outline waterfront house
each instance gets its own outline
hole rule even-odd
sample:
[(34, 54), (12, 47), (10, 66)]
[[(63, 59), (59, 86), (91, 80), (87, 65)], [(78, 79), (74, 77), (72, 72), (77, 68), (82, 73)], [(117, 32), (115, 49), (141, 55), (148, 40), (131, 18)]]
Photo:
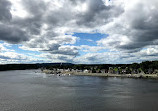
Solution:
[(84, 71), (83, 69), (83, 73), (89, 73), (89, 70), (85, 69)]
[(83, 72), (83, 70), (79, 70), (77, 68), (75, 72)]
[(131, 74), (138, 74), (138, 71), (135, 69), (134, 68), (131, 72)]
[(154, 74), (158, 74), (158, 69), (155, 69), (153, 73)]
[(113, 67), (109, 67), (108, 73), (110, 74), (114, 74), (114, 71)]
[(127, 72), (127, 70), (126, 69), (122, 69), (122, 74), (126, 74)]
[(149, 74), (151, 74), (155, 71), (151, 68), (149, 68), (147, 72)]
[(101, 69), (101, 73), (107, 73), (109, 72), (105, 69)]

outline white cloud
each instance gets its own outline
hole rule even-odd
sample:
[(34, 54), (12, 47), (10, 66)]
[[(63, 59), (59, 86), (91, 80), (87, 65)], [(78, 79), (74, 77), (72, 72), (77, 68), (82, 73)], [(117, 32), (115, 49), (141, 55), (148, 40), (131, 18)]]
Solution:
[[(158, 11), (153, 7), (158, 7), (157, 3), (158, 3), (156, 0), (152, 0), (150, 1), (146, 0), (140, 1), (142, 0), (137, 0), (127, 1), (125, 0), (124, 3), (124, 13), (119, 16), (119, 17), (114, 19), (114, 21), (113, 21), (108, 24), (103, 26), (99, 29), (98, 30), (103, 33), (108, 33), (109, 35), (109, 37), (101, 40), (98, 42), (100, 43), (107, 46), (108, 45), (113, 45), (116, 49), (121, 50), (119, 49), (129, 50), (133, 50), (137, 49), (142, 48), (149, 45), (153, 45), (153, 41), (157, 40), (157, 31), (158, 25), (156, 21), (158, 16), (157, 13)], [(115, 43), (117, 44), (112, 44)]]
[(86, 45), (82, 45), (77, 48), (81, 50), (81, 51), (88, 52), (97, 52), (107, 48), (99, 46), (90, 46)]
[[(4, 43), (17, 44), (23, 44), (19, 47), (24, 50), (28, 50), (37, 51), (45, 54), (40, 56), (46, 59), (44, 61), (48, 62), (54, 60), (54, 61), (81, 62), (87, 61), (89, 63), (101, 63), (107, 61), (104, 63), (127, 63), (137, 61), (157, 59), (158, 24), (158, 0), (130, 0), (111, 0), (110, 2), (107, 0), (40, 0), (0, 0), (0, 40), (4, 41)], [(98, 41), (94, 41), (90, 39), (86, 39), (87, 41), (92, 42), (97, 42), (97, 46), (89, 46), (87, 45), (75, 46), (76, 41), (80, 39), (80, 38), (72, 36), (74, 32), (75, 33), (93, 33), (95, 32), (104, 34), (108, 34), (109, 36)], [(25, 58), (26, 54), (20, 55), (17, 53), (6, 48), (7, 46), (3, 45), (0, 45), (0, 50), (5, 52), (0, 55), (13, 60), (19, 60), (19, 58), (24, 61), (39, 61), (31, 57)], [(80, 55), (79, 50), (87, 52), (88, 53), (84, 55)], [(109, 52), (98, 53), (104, 50)]]

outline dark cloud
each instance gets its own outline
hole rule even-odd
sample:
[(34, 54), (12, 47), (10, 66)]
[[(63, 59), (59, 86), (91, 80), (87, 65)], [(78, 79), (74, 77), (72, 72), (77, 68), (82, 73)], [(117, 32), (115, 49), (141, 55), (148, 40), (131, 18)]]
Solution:
[(44, 19), (46, 23), (51, 24), (52, 24), (52, 28), (53, 27), (63, 26), (72, 20), (74, 15), (70, 12), (69, 13), (70, 9), (71, 8), (63, 7), (55, 11), (51, 11), (47, 14), (46, 14)]
[[(154, 42), (152, 41), (158, 40), (158, 18), (157, 20), (158, 16), (158, 11), (157, 9), (153, 9), (149, 6), (147, 5), (149, 4), (144, 4), (146, 5), (141, 5), (141, 7), (136, 7), (137, 14), (135, 13), (132, 18), (129, 18), (129, 23), (131, 27), (131, 32), (129, 33), (130, 39), (131, 40), (133, 44), (131, 44), (131, 48), (133, 48), (133, 46), (138, 46), (136, 47), (141, 48), (148, 45), (156, 45), (152, 43)], [(155, 5), (154, 3), (153, 5)], [(141, 16), (140, 14), (141, 12)], [(146, 8), (148, 9), (145, 9)]]
[(58, 56), (57, 59), (58, 59), (65, 62), (73, 63), (73, 59), (66, 56)]
[(50, 46), (49, 47), (47, 50), (41, 50), (44, 51), (57, 51), (61, 45), (57, 44), (53, 44)]
[[(53, 50), (55, 51), (50, 51), (51, 54), (59, 54), (66, 55), (75, 56), (73, 57), (78, 56), (79, 56), (79, 52), (77, 51), (75, 51), (71, 49), (71, 50), (70, 49), (65, 51), (61, 50), (55, 50), (57, 51)], [(66, 52), (69, 51), (72, 51), (70, 52)]]
[[(53, 50), (49, 51), (51, 54), (60, 54), (64, 55), (77, 56), (79, 55), (78, 49), (76, 47), (66, 46), (60, 46), (62, 47), (57, 47), (54, 48), (53, 46), (54, 49)], [(55, 49), (56, 48), (57, 48), (56, 51)]]
[(12, 19), (12, 24), (19, 27), (20, 28), (26, 29), (26, 31), (28, 34), (35, 35), (40, 35), (41, 31), (41, 29), (42, 23), (40, 19), (42, 18), (39, 17), (28, 17), (24, 18), (17, 18), (13, 20)]
[(0, 21), (7, 22), (5, 21), (10, 21), (12, 17), (11, 13), (10, 12), (11, 3), (9, 1), (5, 0), (0, 0)]
[(79, 14), (77, 19), (77, 23), (78, 25), (82, 25), (90, 27), (94, 27), (96, 26), (105, 24), (112, 21), (113, 19), (114, 18), (118, 16), (122, 13), (123, 13), (124, 10), (123, 9), (120, 5), (119, 7), (113, 6), (108, 6), (104, 5), (104, 4), (103, 0), (87, 0), (88, 3), (87, 4), (88, 8), (87, 6), (87, 11), (84, 12)]
[(44, 1), (40, 0), (22, 0), (22, 3), (25, 9), (26, 10), (31, 14), (34, 16), (43, 16), (43, 15), (46, 11), (48, 7), (46, 6), (50, 4), (46, 4)]
[(19, 25), (24, 28), (26, 28), (27, 32), (31, 34), (32, 35), (40, 35), (41, 31), (42, 24), (44, 24), (43, 19), (44, 14), (46, 13), (47, 7), (48, 3), (47, 5), (44, 1), (38, 0), (39, 1), (35, 0), (22, 0), (22, 2), (24, 9), (31, 15), (23, 19), (17, 18), (19, 19), (15, 19), (14, 23)]
[(0, 25), (0, 40), (6, 41), (10, 43), (14, 43), (12, 44), (17, 43), (19, 43), (25, 41), (27, 41), (29, 39), (26, 33), (27, 32), (25, 32), (14, 26)]
[(19, 28), (19, 27), (11, 23), (12, 21), (12, 16), (10, 11), (11, 9), (11, 5), (12, 5), (9, 1), (5, 0), (0, 0), (0, 24), (1, 22), (0, 27), (0, 40), (7, 41), (5, 42), (14, 43), (12, 44), (18, 43), (29, 40), (29, 36), (27, 36), (27, 33)]

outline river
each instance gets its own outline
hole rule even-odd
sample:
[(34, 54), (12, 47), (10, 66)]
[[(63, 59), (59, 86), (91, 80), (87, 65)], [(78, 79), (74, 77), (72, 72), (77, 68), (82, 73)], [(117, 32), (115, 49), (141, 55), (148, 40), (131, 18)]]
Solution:
[(46, 75), (35, 70), (22, 70), (18, 71), (6, 71), (0, 72), (0, 111), (158, 111), (158, 80), (142, 79), (137, 79), (123, 78), (125, 79), (117, 78), (94, 77), (86, 76), (66, 76)]

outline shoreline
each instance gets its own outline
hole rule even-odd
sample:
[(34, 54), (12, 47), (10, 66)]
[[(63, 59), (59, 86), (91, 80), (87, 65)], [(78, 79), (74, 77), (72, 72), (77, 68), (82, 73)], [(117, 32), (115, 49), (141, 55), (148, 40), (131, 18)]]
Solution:
[[(103, 73), (88, 73), (74, 72), (63, 72), (58, 74), (70, 75), (69, 74), (77, 76), (88, 76), (103, 77), (114, 77), (125, 78), (129, 78), (144, 79), (158, 79), (158, 74), (117, 74)], [(51, 70), (43, 70), (42, 72), (46, 74), (55, 74), (51, 72)]]
[(104, 77), (111, 77), (126, 78), (131, 78), (146, 79), (158, 79), (158, 75), (156, 74), (114, 74), (104, 73), (106, 74), (100, 73), (74, 73), (71, 75), (82, 76), (89, 76)]

